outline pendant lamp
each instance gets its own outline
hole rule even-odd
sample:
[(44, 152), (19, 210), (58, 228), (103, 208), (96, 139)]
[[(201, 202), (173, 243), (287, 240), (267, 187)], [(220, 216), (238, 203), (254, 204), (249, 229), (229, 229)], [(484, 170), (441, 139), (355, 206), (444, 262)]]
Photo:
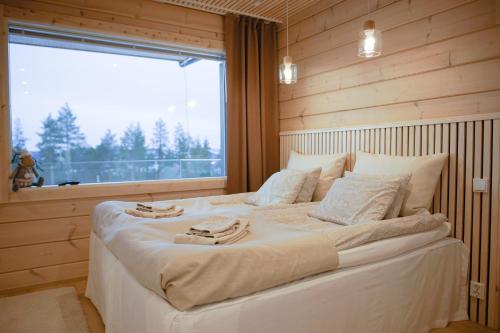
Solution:
[[(382, 54), (382, 39), (381, 32), (375, 28), (375, 22), (372, 20), (368, 20), (364, 22), (363, 30), (359, 33), (358, 52), (359, 57), (369, 58), (376, 57)], [(368, 1), (368, 16), (370, 13), (370, 6)]]
[(373, 20), (369, 20), (364, 23), (364, 29), (360, 33), (358, 48), (358, 56), (368, 58), (380, 56), (382, 52), (382, 41), (381, 34), (379, 30), (375, 29), (375, 23)]
[(293, 84), (297, 82), (297, 65), (292, 63), (292, 57), (288, 55), (288, 0), (286, 2), (286, 55), (283, 59), (282, 63), (279, 67), (279, 80), (281, 84)]

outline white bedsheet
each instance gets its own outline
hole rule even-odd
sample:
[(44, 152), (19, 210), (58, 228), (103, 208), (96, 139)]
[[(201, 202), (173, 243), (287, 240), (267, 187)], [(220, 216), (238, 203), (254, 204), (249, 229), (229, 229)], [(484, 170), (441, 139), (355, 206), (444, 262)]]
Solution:
[(450, 235), (450, 224), (446, 221), (442, 226), (429, 231), (386, 239), (366, 244), (365, 245), (353, 248), (347, 250), (339, 251), (339, 268), (353, 267), (375, 262), (388, 258), (393, 257), (418, 248), (442, 239)]
[(399, 237), (376, 242), (352, 249), (339, 252), (339, 261), (342, 269), (297, 281), (248, 296), (209, 305), (181, 313), (153, 292), (142, 287), (95, 235), (91, 234), (90, 267), (87, 294), (101, 313), (106, 326), (106, 332), (182, 333), (213, 332), (300, 332), (357, 333), (378, 332), (382, 333), (401, 332), (423, 333), (437, 327), (444, 327), (448, 321), (467, 320), (466, 299), (467, 250), (460, 241), (449, 238), (441, 239), (449, 233), (449, 224), (428, 232)]

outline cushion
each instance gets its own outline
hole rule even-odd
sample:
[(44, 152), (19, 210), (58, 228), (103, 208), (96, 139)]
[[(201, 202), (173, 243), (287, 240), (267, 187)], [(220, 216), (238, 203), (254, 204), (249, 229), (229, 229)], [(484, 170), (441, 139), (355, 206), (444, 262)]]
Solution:
[(246, 203), (259, 206), (283, 204), (290, 204), (294, 203), (307, 177), (307, 173), (302, 171), (285, 169), (272, 175), (261, 187), (257, 192), (248, 197), (245, 201)]
[(343, 177), (355, 177), (361, 179), (365, 179), (372, 180), (370, 179), (383, 180), (394, 180), (399, 181), (400, 185), (397, 193), (395, 199), (390, 207), (389, 207), (384, 219), (390, 219), (398, 217), (402, 207), (403, 203), (408, 191), (408, 186), (411, 176), (410, 174), (398, 175), (379, 175), (361, 174), (357, 174), (347, 171), (346, 171)]
[(328, 192), (326, 196), (316, 208), (309, 212), (309, 216), (317, 218), (322, 220), (345, 225), (352, 225), (365, 222), (381, 220), (386, 214), (389, 208), (392, 204), (400, 187), (400, 182), (396, 180), (363, 179), (356, 177), (345, 177), (336, 180)]
[(337, 179), (341, 177), (343, 173), (347, 154), (343, 153), (342, 154), (324, 155), (307, 155), (298, 153), (294, 151), (291, 151), (287, 167), (288, 169), (306, 171), (316, 168), (321, 167), (322, 169), (319, 180), (313, 195), (313, 201), (319, 201), (323, 199), (336, 178)]
[(306, 173), (306, 179), (294, 203), (298, 203), (311, 202), (313, 195), (318, 183), (321, 172), (321, 168), (316, 168)]
[(404, 201), (400, 215), (405, 216), (412, 215), (422, 209), (429, 209), (432, 202), (433, 195), (444, 164), (447, 160), (448, 154), (439, 154), (415, 157), (392, 156), (380, 154), (373, 154), (362, 152), (358, 152), (356, 158), (356, 163), (352, 173), (383, 175), (392, 175), (411, 174), (411, 178), (409, 182), (407, 195)]

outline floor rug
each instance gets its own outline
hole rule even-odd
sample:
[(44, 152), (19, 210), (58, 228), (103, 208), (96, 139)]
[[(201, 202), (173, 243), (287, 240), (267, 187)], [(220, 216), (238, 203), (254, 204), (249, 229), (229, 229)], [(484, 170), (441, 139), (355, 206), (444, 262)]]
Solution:
[(0, 298), (0, 332), (19, 333), (30, 333), (34, 332), (55, 333), (88, 333), (87, 323), (75, 290), (72, 286), (20, 295)]

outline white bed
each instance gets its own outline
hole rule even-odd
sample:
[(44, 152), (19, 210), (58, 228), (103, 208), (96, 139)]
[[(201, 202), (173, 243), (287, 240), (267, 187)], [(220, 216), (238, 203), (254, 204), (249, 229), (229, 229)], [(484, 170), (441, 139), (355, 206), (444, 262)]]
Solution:
[(347, 333), (390, 332), (428, 332), (431, 328), (444, 327), (450, 321), (464, 320), (468, 319), (466, 305), (467, 251), (462, 242), (446, 237), (449, 233), (449, 224), (427, 232), (382, 240), (339, 252), (339, 269), (243, 297), (199, 307), (183, 312), (176, 310), (161, 297), (139, 284), (118, 259), (112, 254), (95, 234), (91, 235), (89, 280), (86, 294), (98, 309), (106, 326), (106, 332), (178, 333), (183, 332), (338, 332)]
[[(285, 198), (284, 192), (293, 190), (295, 199), (310, 176), (287, 176), (283, 170), (282, 180), (272, 176), (253, 197), (263, 199), (263, 209), (242, 204), (243, 197), (198, 198), (177, 203), (184, 208), (184, 217), (159, 223), (149, 220), (133, 220), (122, 214), (128, 203), (105, 203), (96, 208), (90, 250), (90, 269), (87, 294), (102, 315), (107, 332), (184, 333), (238, 332), (377, 333), (427, 333), (430, 329), (446, 326), (449, 321), (467, 320), (467, 276), (468, 252), (463, 243), (449, 237), (450, 227), (441, 213), (433, 215), (425, 210), (434, 195), (433, 183), (439, 176), (445, 157), (441, 155), (409, 160), (403, 159), (395, 161), (386, 156), (365, 156), (367, 171), (356, 176), (345, 177), (333, 183), (321, 203), (294, 204), (291, 195), (281, 208), (273, 205), (275, 199)], [(206, 249), (172, 246), (175, 235), (215, 214), (247, 219), (250, 223), (248, 239), (235, 243), (233, 248)], [(383, 172), (399, 166), (388, 175), (369, 176), (377, 162)], [(299, 241), (281, 248), (274, 238)], [(283, 277), (279, 282), (248, 290), (266, 280), (274, 281)], [(281, 273), (290, 271), (308, 273), (289, 276)], [(300, 231), (298, 238), (286, 238)], [(229, 253), (229, 255), (212, 256), (213, 253)], [(403, 207), (406, 213), (398, 217)], [(392, 216), (383, 219), (390, 210)]]

